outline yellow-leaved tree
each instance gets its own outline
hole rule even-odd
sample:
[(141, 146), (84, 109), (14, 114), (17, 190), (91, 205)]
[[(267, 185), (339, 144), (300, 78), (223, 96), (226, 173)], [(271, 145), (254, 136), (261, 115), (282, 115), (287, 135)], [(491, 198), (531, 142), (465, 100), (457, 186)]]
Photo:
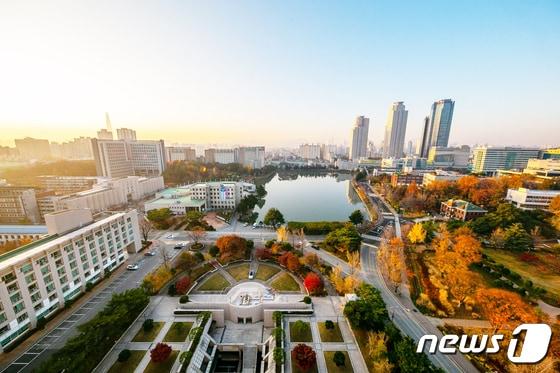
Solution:
[(426, 231), (421, 223), (416, 223), (410, 230), (407, 237), (409, 241), (413, 244), (417, 244), (424, 243), (426, 238)]

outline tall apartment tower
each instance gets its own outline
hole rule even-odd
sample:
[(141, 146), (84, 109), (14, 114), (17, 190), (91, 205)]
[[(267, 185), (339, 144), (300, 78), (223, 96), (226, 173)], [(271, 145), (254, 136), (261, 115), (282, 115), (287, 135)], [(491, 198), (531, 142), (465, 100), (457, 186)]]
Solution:
[(350, 144), (350, 150), (349, 154), (351, 160), (358, 160), (362, 157), (367, 157), (368, 130), (369, 132), (369, 118), (362, 116), (356, 118), (354, 127), (352, 128), (352, 132)]
[(429, 153), (430, 147), (434, 146), (441, 147), (447, 147), (448, 145), (449, 138), (452, 121), (455, 102), (450, 99), (443, 99), (433, 103), (430, 112), (429, 116), (425, 122), (423, 130), (422, 150), (421, 157), (427, 158)]
[(132, 129), (124, 128), (120, 128), (116, 130), (117, 132), (117, 139), (119, 140), (136, 141), (136, 131)]
[(384, 145), (383, 157), (386, 158), (392, 157), (393, 158), (400, 158), (403, 156), (403, 152), (405, 137), (408, 113), (403, 102), (395, 102), (390, 107), (387, 121), (385, 129)]

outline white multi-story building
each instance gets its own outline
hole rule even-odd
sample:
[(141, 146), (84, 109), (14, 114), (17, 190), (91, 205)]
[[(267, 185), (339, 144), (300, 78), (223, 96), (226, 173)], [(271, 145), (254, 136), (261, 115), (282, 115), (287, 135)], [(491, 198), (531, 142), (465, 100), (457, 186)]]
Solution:
[(539, 153), (539, 149), (529, 148), (499, 147), (476, 147), (473, 152), (473, 165), (472, 172), (477, 173), (490, 174), (495, 172), (500, 169), (509, 170), (513, 169), (520, 170), (526, 168), (529, 159), (534, 158), (538, 158)]
[(321, 145), (319, 144), (301, 144), (299, 147), (299, 154), (301, 158), (306, 159), (321, 159)]
[(548, 209), (551, 202), (556, 196), (560, 195), (560, 191), (554, 190), (538, 190), (522, 188), (517, 189), (508, 189), (506, 200), (508, 201), (517, 207), (524, 210), (543, 209)]
[(238, 158), (239, 163), (246, 167), (254, 169), (259, 169), (265, 166), (265, 146), (247, 146), (245, 147), (239, 147), (238, 150), (239, 153)]
[(69, 209), (79, 209), (88, 208), (94, 213), (125, 206), (129, 203), (149, 196), (164, 188), (163, 176), (148, 178), (136, 176), (130, 176), (116, 179), (101, 178), (99, 183), (95, 185), (90, 189), (62, 196), (49, 196), (39, 199), (39, 204), (44, 215), (52, 211), (59, 211)]
[(175, 215), (182, 215), (191, 210), (197, 210), (199, 211), (221, 209), (234, 209), (242, 198), (256, 192), (255, 184), (243, 182), (217, 181), (219, 182), (206, 182), (193, 184), (175, 188), (170, 188), (157, 193), (155, 199), (145, 203), (145, 211), (163, 208), (169, 208)]
[(50, 147), (52, 155), (55, 158), (78, 160), (86, 160), (93, 159), (92, 147), (91, 142), (91, 138), (87, 137), (79, 137), (67, 142), (60, 143), (51, 142)]
[(526, 167), (523, 171), (523, 173), (537, 176), (546, 177), (560, 177), (560, 159), (555, 159), (552, 158), (548, 159), (529, 159)]
[(356, 161), (363, 157), (367, 156), (368, 133), (369, 131), (369, 118), (362, 116), (356, 118), (354, 127), (352, 128), (352, 132), (350, 144), (350, 155), (349, 153), (350, 160)]
[(168, 162), (181, 161), (192, 161), (196, 160), (196, 156), (195, 149), (188, 147), (177, 147), (166, 147), (166, 156)]
[(63, 308), (65, 303), (85, 291), (87, 283), (94, 283), (101, 278), (106, 270), (112, 270), (125, 261), (129, 252), (137, 252), (141, 247), (141, 242), (137, 214), (135, 210), (113, 214), (95, 221), (89, 210), (70, 210), (46, 216), (48, 236), (0, 256), (0, 345), (3, 350), (25, 333), (35, 327), (39, 318), (47, 318), (59, 309)]
[(94, 157), (96, 164), (96, 171), (99, 176), (105, 176), (114, 178), (128, 176), (159, 176), (165, 169), (166, 163), (165, 148), (163, 140), (154, 141), (148, 140), (135, 141), (119, 140), (108, 140), (92, 139), (92, 145)]
[(457, 168), (464, 169), (468, 168), (469, 162), (470, 149), (467, 147), (431, 147), (429, 152), (428, 159), (428, 164), (434, 167), (447, 168)]
[(456, 181), (465, 175), (454, 172), (445, 171), (441, 170), (436, 170), (433, 172), (424, 174), (423, 179), (422, 185), (426, 187), (433, 183), (435, 181)]
[(38, 183), (41, 188), (54, 191), (60, 194), (68, 194), (90, 189), (96, 184), (100, 184), (109, 178), (96, 176), (67, 176), (45, 175), (41, 176), (37, 176)]
[(385, 158), (393, 157), (394, 158), (399, 158), (403, 156), (403, 152), (406, 130), (408, 113), (403, 102), (395, 102), (390, 107), (387, 121), (385, 129), (383, 156)]
[(35, 191), (33, 188), (9, 186), (0, 186), (0, 222), (5, 223), (20, 223), (23, 221), (28, 221), (35, 224), (40, 222), (40, 214), (36, 199)]
[(4, 244), (8, 242), (17, 241), (25, 239), (36, 240), (47, 234), (47, 227), (44, 225), (0, 225), (0, 244)]

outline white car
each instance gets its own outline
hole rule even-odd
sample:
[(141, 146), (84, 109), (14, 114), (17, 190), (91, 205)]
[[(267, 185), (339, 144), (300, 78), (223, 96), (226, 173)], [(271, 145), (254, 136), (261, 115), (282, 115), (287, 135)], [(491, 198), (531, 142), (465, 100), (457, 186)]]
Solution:
[(249, 273), (248, 277), (250, 280), (254, 279), (254, 272), (252, 269)]
[(136, 264), (129, 264), (131, 265), (127, 265), (127, 270), (138, 270), (139, 268), (140, 267)]
[(165, 237), (168, 239), (171, 239), (175, 237), (173, 236), (175, 235), (171, 234)]

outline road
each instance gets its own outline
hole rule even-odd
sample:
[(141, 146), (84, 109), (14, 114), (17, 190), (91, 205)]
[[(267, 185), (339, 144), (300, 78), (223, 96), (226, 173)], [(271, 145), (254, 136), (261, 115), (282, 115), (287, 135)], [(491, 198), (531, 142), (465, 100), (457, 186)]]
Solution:
[[(73, 312), (61, 322), (53, 327), (49, 325), (52, 329), (35, 343), (15, 360), (0, 368), (2, 373), (31, 372), (38, 367), (57, 350), (64, 346), (67, 340), (77, 334), (77, 326), (93, 318), (109, 301), (113, 293), (119, 293), (139, 286), (144, 276), (162, 262), (161, 256), (145, 256), (141, 253), (132, 255), (121, 265), (125, 266), (134, 262), (139, 265), (139, 269), (135, 271), (125, 271), (119, 274), (114, 274), (107, 280), (100, 284), (92, 290), (96, 294)], [(173, 256), (179, 254), (180, 250), (173, 250), (174, 242), (164, 240), (154, 244), (164, 246), (168, 253)]]

